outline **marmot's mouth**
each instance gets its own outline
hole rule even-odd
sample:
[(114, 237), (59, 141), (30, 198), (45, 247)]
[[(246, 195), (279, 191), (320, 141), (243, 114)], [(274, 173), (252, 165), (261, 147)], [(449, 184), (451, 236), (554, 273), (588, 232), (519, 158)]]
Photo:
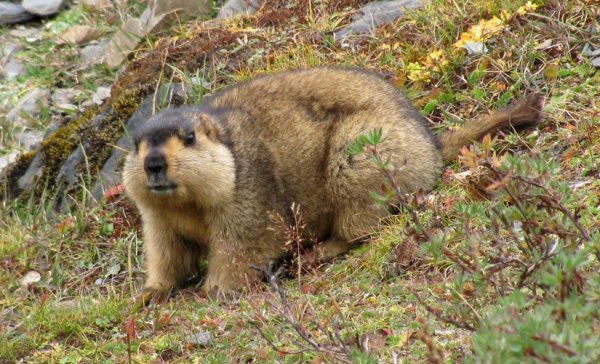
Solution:
[(173, 183), (169, 184), (152, 184), (148, 183), (148, 185), (147, 185), (151, 192), (158, 194), (169, 194), (173, 193), (177, 186), (177, 185)]

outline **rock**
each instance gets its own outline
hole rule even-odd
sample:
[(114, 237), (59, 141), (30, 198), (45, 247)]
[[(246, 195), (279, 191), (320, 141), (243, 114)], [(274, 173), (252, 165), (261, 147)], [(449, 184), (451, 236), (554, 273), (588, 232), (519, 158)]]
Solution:
[(592, 66), (594, 66), (596, 68), (600, 68), (600, 57), (598, 57), (594, 59), (591, 62)]
[(19, 281), (20, 285), (24, 288), (26, 288), (32, 284), (35, 283), (39, 282), (41, 279), (41, 274), (35, 271), (28, 271)]
[(7, 59), (14, 56), (15, 53), (23, 48), (23, 45), (19, 44), (11, 43), (5, 43), (1, 45), (0, 46), (0, 58), (4, 58)]
[(66, 104), (71, 103), (72, 100), (75, 96), (77, 91), (73, 88), (58, 88), (52, 93), (51, 100), (54, 105)]
[(228, 0), (223, 6), (219, 12), (217, 18), (224, 19), (232, 17), (238, 15), (250, 15), (254, 13), (259, 9), (261, 4), (259, 0)]
[(5, 168), (10, 164), (14, 162), (19, 154), (19, 152), (15, 151), (13, 151), (8, 154), (0, 156), (0, 175), (4, 169)]
[(36, 130), (32, 130), (26, 129), (16, 134), (16, 138), (19, 145), (22, 149), (29, 151), (35, 150), (39, 146), (43, 139), (43, 132)]
[(393, 0), (391, 1), (381, 1), (369, 3), (361, 7), (352, 18), (352, 23), (340, 30), (334, 33), (334, 40), (339, 41), (353, 34), (359, 34), (372, 33), (375, 29), (383, 24), (391, 23), (403, 15), (406, 9), (413, 9), (422, 7), (426, 0)]
[(107, 99), (111, 94), (111, 89), (108, 87), (98, 87), (92, 98), (93, 103), (94, 103), (99, 105), (103, 103), (105, 99)]
[(89, 45), (82, 49), (80, 56), (81, 63), (83, 67), (88, 67), (99, 64), (103, 63), (106, 59), (106, 54), (105, 45), (99, 44), (93, 44)]
[(123, 26), (111, 39), (104, 49), (106, 56), (106, 63), (111, 68), (119, 66), (132, 50), (133, 51), (140, 41), (146, 34), (144, 25), (141, 19), (134, 18), (128, 20)]
[(21, 5), (28, 12), (40, 16), (47, 16), (52, 15), (56, 13), (64, 6), (66, 0), (23, 0)]
[(43, 162), (42, 155), (38, 152), (29, 165), (27, 169), (23, 175), (18, 179), (17, 184), (18, 190), (22, 191), (31, 189), (43, 174)]
[(10, 30), (9, 34), (17, 38), (24, 39), (29, 42), (33, 42), (38, 41), (42, 39), (42, 30), (38, 28), (22, 28)]
[(187, 339), (187, 343), (193, 345), (203, 346), (207, 346), (211, 344), (212, 338), (212, 336), (210, 332), (205, 331), (201, 331), (190, 335)]
[(42, 106), (47, 107), (48, 105), (48, 100), (50, 92), (49, 89), (35, 88), (24, 96), (14, 108), (7, 113), (6, 120), (14, 124), (27, 123), (23, 116), (28, 117), (28, 116), (35, 117), (40, 113)]
[(0, 25), (7, 24), (11, 24), (25, 22), (34, 18), (32, 14), (28, 13), (24, 7), (18, 4), (11, 3), (7, 2), (0, 2)]
[(111, 1), (109, 0), (80, 0), (79, 2), (84, 5), (93, 8), (101, 10), (104, 9), (112, 7)]
[(78, 106), (76, 106), (71, 103), (77, 92), (75, 88), (63, 88), (55, 90), (51, 97), (51, 101), (54, 106), (60, 109), (65, 110), (76, 110)]
[[(17, 187), (19, 191), (28, 190), (33, 187), (38, 180), (42, 176), (43, 170), (43, 161), (41, 153), (37, 152), (24, 174), (17, 180)], [(58, 125), (56, 123), (52, 123), (47, 129), (44, 135), (44, 139), (45, 138), (52, 134), (58, 129)]]
[(4, 77), (9, 80), (13, 80), (22, 75), (25, 74), (26, 70), (25, 66), (17, 60), (11, 57), (2, 67), (1, 72)]
[(469, 55), (478, 55), (485, 54), (489, 52), (487, 48), (484, 43), (480, 42), (467, 42), (464, 46), (463, 48), (467, 51)]
[(212, 10), (211, 0), (151, 0), (147, 8), (139, 18), (128, 19), (122, 27), (112, 38), (105, 48), (107, 65), (112, 68), (119, 66), (125, 59), (137, 46), (142, 38), (154, 30), (171, 22), (176, 19), (180, 19), (182, 15), (191, 16), (209, 15)]
[(157, 17), (163, 15), (169, 15), (170, 20), (173, 20), (177, 18), (175, 13), (179, 13), (179, 17), (183, 16), (188, 17), (192, 16), (195, 17), (204, 15), (206, 16), (211, 14), (212, 10), (212, 2), (209, 0), (151, 0), (149, 3), (149, 7), (152, 12), (152, 17)]

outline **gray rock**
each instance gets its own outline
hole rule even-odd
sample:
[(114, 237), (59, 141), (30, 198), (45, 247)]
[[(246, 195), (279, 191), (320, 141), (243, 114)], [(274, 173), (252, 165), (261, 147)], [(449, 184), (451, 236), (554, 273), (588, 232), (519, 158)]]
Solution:
[(17, 52), (23, 48), (23, 44), (9, 43), (5, 43), (0, 45), (0, 58), (7, 59), (8, 59), (14, 56), (16, 52)]
[(23, 28), (14, 29), (9, 32), (10, 35), (15, 37), (18, 38), (24, 39), (29, 42), (33, 42), (38, 41), (42, 39), (42, 30), (39, 28), (27, 28), (21, 27)]
[(339, 41), (353, 34), (360, 34), (373, 33), (376, 28), (384, 24), (390, 23), (401, 17), (405, 12), (406, 9), (414, 9), (422, 7), (427, 0), (393, 0), (389, 1), (382, 1), (369, 3), (361, 7), (352, 18), (352, 23), (340, 30), (334, 33), (334, 40)]
[(25, 66), (20, 62), (14, 58), (10, 58), (2, 67), (1, 72), (4, 77), (9, 80), (15, 79), (19, 76), (25, 74), (26, 70)]
[(11, 24), (24, 22), (33, 19), (34, 17), (32, 14), (28, 13), (24, 7), (18, 4), (11, 3), (7, 2), (0, 2), (0, 25), (5, 24)]
[(0, 175), (4, 169), (10, 164), (14, 162), (19, 154), (19, 152), (15, 151), (13, 151), (8, 154), (0, 156)]
[(49, 89), (35, 88), (24, 96), (15, 107), (8, 112), (6, 116), (6, 120), (15, 124), (25, 124), (26, 120), (21, 116), (24, 114), (34, 117), (40, 113), (42, 106), (48, 107), (48, 100), (50, 92)]
[(594, 66), (596, 68), (600, 68), (600, 57), (598, 57), (594, 59), (591, 62), (592, 66)]
[(229, 18), (238, 15), (250, 15), (256, 12), (260, 7), (262, 3), (258, 0), (228, 0), (223, 6), (219, 12), (217, 18), (222, 19)]
[(212, 340), (212, 336), (210, 332), (205, 331), (201, 331), (190, 335), (187, 339), (187, 343), (193, 345), (203, 346), (207, 346), (211, 344)]
[(25, 150), (31, 151), (36, 149), (39, 146), (43, 139), (43, 132), (36, 130), (30, 130), (26, 129), (16, 134), (16, 138), (20, 147)]
[(100, 64), (106, 60), (106, 56), (105, 45), (101, 44), (93, 44), (85, 47), (81, 50), (80, 59), (81, 63), (83, 67), (89, 67), (95, 65)]
[(54, 14), (58, 12), (65, 4), (65, 0), (23, 0), (22, 6), (29, 13), (41, 16), (46, 16)]
[(99, 105), (103, 103), (105, 99), (107, 99), (111, 94), (111, 89), (108, 87), (98, 87), (92, 98), (93, 103), (94, 103)]
[(489, 52), (487, 48), (484, 43), (480, 42), (467, 42), (464, 47), (467, 51), (469, 55), (478, 55), (485, 54)]
[(80, 0), (80, 3), (87, 6), (97, 9), (103, 9), (110, 8), (112, 5), (110, 0)]
[(31, 162), (25, 173), (19, 178), (17, 182), (17, 186), (19, 190), (27, 190), (31, 189), (43, 174), (43, 164), (42, 155), (38, 152)]
[(61, 108), (65, 108), (65, 106), (69, 105), (68, 108), (71, 108), (72, 104), (71, 103), (77, 92), (77, 90), (73, 88), (59, 88), (54, 91), (51, 97), (51, 101), (54, 106)]
[[(39, 178), (42, 176), (43, 170), (43, 164), (42, 155), (38, 152), (30, 163), (25, 173), (18, 179), (17, 184), (18, 189), (22, 191), (27, 190), (34, 187)], [(52, 123), (47, 129), (44, 135), (44, 139), (45, 138), (54, 133), (58, 128), (58, 124)]]

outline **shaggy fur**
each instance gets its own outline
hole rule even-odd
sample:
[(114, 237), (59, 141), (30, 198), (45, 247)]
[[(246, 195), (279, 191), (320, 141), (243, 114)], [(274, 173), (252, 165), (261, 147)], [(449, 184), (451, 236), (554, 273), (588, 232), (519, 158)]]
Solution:
[(358, 136), (381, 127), (385, 139), (377, 148), (383, 156), (389, 157), (394, 165), (403, 167), (396, 180), (402, 191), (410, 193), (419, 189), (430, 190), (439, 178), (444, 162), (456, 158), (460, 147), (498, 128), (536, 123), (540, 117), (544, 99), (534, 94), (510, 108), (468, 123), (456, 131), (446, 133), (437, 138), (431, 133), (420, 115), (397, 89), (373, 72), (356, 69), (325, 67), (286, 72), (260, 77), (225, 89), (208, 98), (200, 105), (168, 110), (151, 118), (136, 139), (136, 150), (128, 156), (124, 169), (123, 178), (127, 194), (135, 201), (143, 217), (147, 272), (146, 290), (150, 292), (166, 292), (180, 285), (198, 271), (198, 259), (208, 258), (208, 270), (203, 286), (204, 290), (237, 291), (260, 278), (250, 265), (260, 266), (281, 258), (286, 254), (284, 233), (272, 217), (277, 214), (292, 223), (290, 205), (297, 203), (305, 220), (306, 230), (323, 242), (317, 247), (320, 258), (326, 259), (347, 251), (354, 242), (375, 231), (383, 212), (373, 210), (369, 192), (380, 189), (383, 179), (368, 155), (349, 156), (346, 151)]

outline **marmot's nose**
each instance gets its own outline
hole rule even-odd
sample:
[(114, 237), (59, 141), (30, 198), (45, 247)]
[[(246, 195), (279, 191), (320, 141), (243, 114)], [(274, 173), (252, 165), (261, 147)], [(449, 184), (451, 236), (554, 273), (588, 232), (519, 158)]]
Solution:
[(165, 158), (163, 154), (151, 154), (146, 157), (144, 164), (145, 169), (147, 174), (158, 174), (163, 172), (166, 170), (167, 166)]

